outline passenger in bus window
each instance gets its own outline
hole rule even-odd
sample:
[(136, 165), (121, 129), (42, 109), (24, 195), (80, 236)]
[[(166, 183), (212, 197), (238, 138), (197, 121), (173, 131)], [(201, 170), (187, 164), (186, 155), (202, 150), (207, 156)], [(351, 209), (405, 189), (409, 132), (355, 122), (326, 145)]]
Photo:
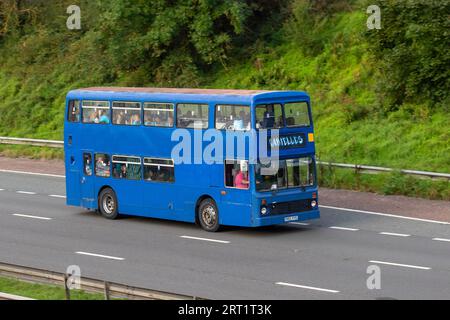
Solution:
[(85, 157), (85, 173), (87, 176), (91, 176), (92, 175), (91, 160), (91, 156), (90, 154), (86, 154)]
[(109, 169), (109, 159), (108, 161), (102, 156), (98, 156), (96, 163), (96, 172), (98, 176), (107, 177), (109, 177), (110, 174)]
[(273, 128), (275, 123), (275, 120), (274, 109), (273, 105), (269, 105), (266, 107), (266, 111), (264, 113), (263, 128)]
[(141, 124), (140, 115), (138, 114), (134, 114), (131, 119), (132, 119), (131, 124), (134, 125), (139, 125)]
[(126, 164), (122, 164), (121, 166), (121, 170), (119, 176), (121, 178), (127, 178), (127, 168)]
[(125, 124), (125, 115), (123, 111), (120, 111), (120, 112), (117, 117), (116, 122), (116, 124), (123, 125)]
[(144, 116), (144, 122), (145, 126), (150, 126), (151, 124), (151, 117), (149, 113), (147, 111)]
[(90, 114), (89, 121), (91, 123), (98, 123), (99, 121), (98, 111), (96, 110), (95, 110)]
[(248, 165), (246, 161), (242, 161), (240, 164), (240, 170), (237, 171), (235, 178), (235, 187), (239, 189), (248, 189), (249, 185), (248, 172)]
[(99, 120), (98, 122), (102, 124), (109, 124), (110, 122), (110, 120), (108, 116), (104, 110), (100, 110), (99, 113)]
[(170, 114), (168, 117), (167, 126), (169, 127), (173, 127), (174, 121), (173, 122), (173, 118)]

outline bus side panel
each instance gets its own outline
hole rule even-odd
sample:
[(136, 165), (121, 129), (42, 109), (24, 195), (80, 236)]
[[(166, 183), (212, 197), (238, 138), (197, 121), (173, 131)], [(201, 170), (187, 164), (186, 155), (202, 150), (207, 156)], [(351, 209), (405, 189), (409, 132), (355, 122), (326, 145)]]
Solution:
[(130, 214), (137, 215), (143, 211), (142, 204), (142, 182), (134, 180), (120, 179), (110, 178), (110, 185), (114, 190), (118, 199), (119, 207), (119, 212), (122, 212)]
[(220, 223), (224, 225), (247, 226), (251, 226), (251, 219), (252, 215), (251, 208), (251, 194), (250, 190), (245, 190), (230, 188), (223, 189), (226, 194), (221, 196), (220, 206), (219, 210), (220, 218)]

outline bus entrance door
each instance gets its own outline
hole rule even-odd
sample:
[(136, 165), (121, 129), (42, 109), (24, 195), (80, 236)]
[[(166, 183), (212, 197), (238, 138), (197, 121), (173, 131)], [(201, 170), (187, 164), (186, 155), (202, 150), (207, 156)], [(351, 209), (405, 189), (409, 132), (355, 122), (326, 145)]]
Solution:
[(93, 155), (92, 151), (88, 150), (83, 150), (83, 173), (80, 178), (81, 190), (81, 199), (82, 201), (81, 206), (90, 209), (96, 209), (96, 198), (94, 194), (94, 174)]

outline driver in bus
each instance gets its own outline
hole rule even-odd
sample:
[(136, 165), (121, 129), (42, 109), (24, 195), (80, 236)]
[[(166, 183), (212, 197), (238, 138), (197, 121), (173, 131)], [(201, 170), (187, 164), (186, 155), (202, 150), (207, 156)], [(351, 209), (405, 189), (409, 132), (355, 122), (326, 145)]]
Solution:
[(248, 189), (249, 185), (248, 172), (248, 163), (245, 161), (241, 161), (240, 165), (240, 169), (237, 173), (235, 177), (235, 187), (239, 189)]

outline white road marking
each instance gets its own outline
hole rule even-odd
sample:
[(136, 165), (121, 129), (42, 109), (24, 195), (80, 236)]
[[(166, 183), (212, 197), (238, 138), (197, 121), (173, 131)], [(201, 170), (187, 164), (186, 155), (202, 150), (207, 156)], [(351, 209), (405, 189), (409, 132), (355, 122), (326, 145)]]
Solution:
[(276, 284), (278, 285), (292, 287), (319, 291), (331, 293), (338, 293), (341, 291), (326, 289), (320, 288), (308, 286), (301, 285), (288, 283), (282, 282), (277, 282)]
[(32, 195), (36, 195), (36, 194), (35, 192), (21, 191), (20, 191), (15, 192), (19, 194)]
[(180, 236), (180, 238), (196, 240), (212, 242), (228, 244), (231, 242), (229, 241), (217, 240), (213, 239), (201, 238), (197, 237), (185, 236)]
[(60, 198), (65, 199), (66, 197), (67, 196), (59, 195), (49, 195), (49, 197), (58, 198)]
[(448, 242), (450, 242), (450, 239), (440, 238), (434, 238), (431, 240), (435, 241)]
[(393, 233), (389, 232), (381, 232), (378, 234), (385, 235), (393, 236), (402, 237), (409, 237), (412, 235), (406, 234)]
[(4, 189), (0, 189), (0, 193), (2, 191), (4, 191)]
[(23, 171), (7, 170), (0, 169), (0, 172), (3, 173), (23, 174), (27, 175), (44, 176), (49, 177), (64, 178), (66, 177), (63, 175), (47, 174), (43, 173), (27, 172)]
[(389, 262), (372, 260), (371, 259), (370, 263), (379, 264), (389, 265), (394, 266), (410, 268), (424, 270), (431, 270), (431, 268), (429, 267), (418, 266), (412, 265), (402, 264)]
[(359, 231), (359, 229), (353, 228), (341, 227), (335, 226), (333, 226), (328, 228), (338, 230), (349, 231)]
[(124, 258), (111, 256), (104, 255), (92, 253), (77, 251), (79, 252), (75, 252), (76, 254), (89, 256), (102, 258), (114, 260), (122, 261), (126, 260)]
[(311, 224), (309, 223), (295, 222), (291, 222), (288, 224), (299, 225), (304, 226), (308, 226)]
[(344, 211), (359, 213), (363, 213), (373, 215), (383, 216), (409, 220), (416, 221), (433, 223), (446, 225), (450, 225), (450, 222), (448, 222), (433, 220), (418, 218), (409, 217), (391, 214), (376, 212), (360, 210), (345, 208), (344, 208), (329, 206), (320, 205), (320, 207), (324, 208), (337, 210)]
[(36, 216), (31, 215), (19, 214), (13, 214), (13, 216), (21, 217), (26, 218), (36, 219), (41, 220), (52, 220), (52, 218)]

